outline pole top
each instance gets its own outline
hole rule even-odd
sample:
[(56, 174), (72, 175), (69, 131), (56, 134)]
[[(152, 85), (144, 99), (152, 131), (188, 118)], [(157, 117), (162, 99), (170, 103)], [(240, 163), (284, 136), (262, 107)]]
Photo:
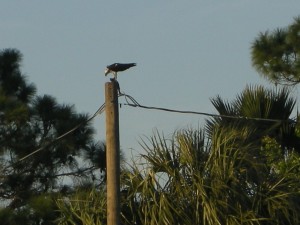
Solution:
[(111, 88), (115, 90), (115, 88), (120, 95), (120, 87), (119, 83), (116, 79), (112, 78), (111, 77), (110, 82), (106, 82), (105, 85), (106, 88)]

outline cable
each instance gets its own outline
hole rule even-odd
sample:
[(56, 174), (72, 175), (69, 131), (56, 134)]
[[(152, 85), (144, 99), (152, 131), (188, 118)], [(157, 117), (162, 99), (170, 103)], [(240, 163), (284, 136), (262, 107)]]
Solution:
[(18, 160), (16, 163), (18, 163), (35, 154), (41, 151), (47, 147), (51, 145), (59, 140), (63, 138), (69, 134), (80, 128), (82, 126), (87, 123), (93, 119), (99, 114), (100, 114), (104, 111), (105, 107), (105, 103), (103, 104), (102, 104), (96, 112), (89, 118), (87, 120), (80, 123), (70, 130), (56, 138), (50, 142), (36, 150), (25, 156)]
[[(260, 121), (277, 122), (291, 122), (296, 123), (296, 121), (292, 120), (286, 120), (272, 119), (262, 118), (248, 117), (240, 116), (222, 115), (214, 114), (202, 112), (193, 111), (179, 110), (172, 109), (160, 107), (148, 106), (142, 105), (137, 102), (133, 97), (124, 93), (121, 93), (120, 96), (124, 96), (127, 103), (123, 104), (133, 107), (138, 107), (146, 109), (155, 110), (157, 110), (169, 112), (187, 114), (194, 114), (208, 116), (216, 118), (222, 118), (239, 119)], [(131, 104), (130, 102), (131, 100)]]
[[(175, 113), (188, 114), (194, 114), (207, 116), (217, 118), (243, 119), (248, 120), (262, 121), (275, 122), (291, 122), (296, 123), (296, 121), (292, 120), (285, 120), (273, 119), (259, 118), (247, 117), (239, 116), (221, 115), (202, 112), (195, 111), (181, 110), (177, 110), (168, 108), (149, 106), (142, 105), (137, 102), (132, 96), (128, 95), (123, 92), (119, 91), (118, 97), (120, 97), (124, 96), (127, 103), (123, 104), (133, 107), (138, 107), (151, 110), (157, 110)], [(105, 103), (104, 102), (99, 108), (92, 116), (85, 121), (82, 122), (70, 130), (56, 138), (50, 142), (36, 150), (18, 160), (16, 163), (18, 163), (39, 152), (68, 135), (76, 130), (93, 119), (99, 114), (103, 113), (103, 112), (105, 108)]]

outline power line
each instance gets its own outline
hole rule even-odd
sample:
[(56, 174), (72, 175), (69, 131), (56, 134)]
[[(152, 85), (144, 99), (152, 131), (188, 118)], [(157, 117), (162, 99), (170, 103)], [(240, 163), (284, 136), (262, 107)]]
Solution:
[[(296, 121), (292, 120), (266, 119), (268, 118), (258, 118), (239, 116), (223, 115), (201, 112), (197, 111), (183, 110), (179, 110), (161, 107), (149, 106), (142, 105), (138, 103), (136, 99), (129, 95), (120, 92), (118, 96), (120, 97), (124, 96), (127, 103), (123, 104), (132, 107), (137, 107), (146, 109), (151, 110), (156, 110), (175, 113), (186, 114), (193, 114), (207, 116), (217, 118), (223, 118), (251, 120), (259, 121), (276, 122), (289, 122), (296, 123)], [(43, 150), (47, 147), (58, 141), (73, 132), (80, 128), (82, 126), (90, 121), (103, 112), (105, 108), (105, 103), (99, 107), (99, 108), (91, 117), (77, 125), (70, 130), (61, 135), (50, 142), (32, 152), (18, 160), (16, 163), (18, 163), (39, 152)]]
[(244, 120), (267, 121), (265, 122), (289, 122), (296, 123), (296, 121), (290, 119), (288, 120), (271, 119), (263, 118), (250, 117), (238, 116), (224, 115), (208, 113), (196, 111), (183, 110), (179, 110), (161, 107), (149, 106), (142, 105), (137, 102), (133, 97), (124, 93), (121, 93), (120, 96), (124, 96), (127, 103), (123, 104), (132, 107), (137, 107), (152, 110), (156, 110), (170, 112), (174, 113), (189, 114), (193, 114), (207, 116), (217, 118), (226, 118)]
[(84, 125), (93, 119), (99, 114), (100, 114), (104, 111), (105, 107), (105, 104), (102, 104), (99, 108), (91, 117), (84, 121), (80, 123), (74, 127), (70, 130), (61, 135), (45, 145), (34, 151), (18, 160), (16, 163), (18, 163), (37, 153), (43, 150), (47, 147), (58, 141), (66, 136), (80, 128), (80, 127)]

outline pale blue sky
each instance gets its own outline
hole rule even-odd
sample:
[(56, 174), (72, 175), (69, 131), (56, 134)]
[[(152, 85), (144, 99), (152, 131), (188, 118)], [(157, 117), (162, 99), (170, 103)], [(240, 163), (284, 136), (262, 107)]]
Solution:
[[(24, 56), (22, 71), (28, 76), (28, 80), (36, 84), (39, 94), (51, 94), (61, 103), (74, 104), (78, 111), (93, 114), (104, 101), (104, 83), (110, 80), (104, 76), (105, 66), (115, 62), (136, 62), (138, 66), (119, 74), (118, 78), (122, 91), (134, 97), (142, 104), (146, 105), (214, 113), (210, 98), (220, 95), (225, 99), (231, 100), (244, 89), (247, 84), (267, 84), (251, 66), (250, 53), (250, 45), (259, 32), (286, 26), (293, 22), (293, 18), (300, 15), (300, 0), (230, 0), (226, 1), (190, 0), (143, 1), (131, 0), (108, 1), (58, 0), (45, 1), (37, 0), (1, 0), (0, 9), (0, 48), (18, 48)], [(126, 154), (130, 154), (132, 148), (136, 151), (140, 151), (138, 140), (142, 137), (151, 135), (154, 129), (162, 131), (168, 136), (176, 129), (203, 124), (203, 116), (172, 114), (164, 112), (151, 111), (123, 106), (120, 110), (120, 125), (121, 147)], [(105, 140), (105, 121), (103, 113), (92, 122), (98, 131), (96, 139)], [(124, 99), (119, 99), (120, 103), (125, 103)]]

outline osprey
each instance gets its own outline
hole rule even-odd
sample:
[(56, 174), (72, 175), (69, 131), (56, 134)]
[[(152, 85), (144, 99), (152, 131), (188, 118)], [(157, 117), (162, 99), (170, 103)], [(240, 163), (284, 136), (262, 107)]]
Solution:
[(108, 65), (105, 70), (105, 76), (110, 73), (113, 73), (115, 79), (117, 79), (117, 72), (123, 71), (128, 69), (134, 66), (136, 66), (136, 63), (113, 63), (115, 64)]

